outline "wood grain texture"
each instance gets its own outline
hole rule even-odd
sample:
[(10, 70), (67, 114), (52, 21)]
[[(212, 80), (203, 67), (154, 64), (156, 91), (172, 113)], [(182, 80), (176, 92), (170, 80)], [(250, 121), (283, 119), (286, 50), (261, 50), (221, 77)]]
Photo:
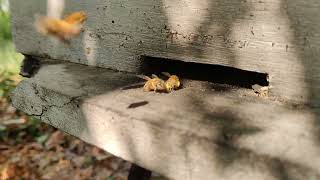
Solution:
[(105, 1), (101, 0), (85, 1), (64, 1), (65, 13), (84, 9), (89, 15), (81, 37), (73, 40), (70, 48), (40, 35), (35, 31), (32, 25), (35, 14), (46, 14), (46, 1), (30, 0), (22, 2), (18, 0), (11, 0), (10, 5), (13, 16), (13, 24), (15, 44), (18, 50), (23, 53), (103, 67), (133, 72), (137, 72), (143, 64), (140, 58), (141, 55), (166, 58), (203, 63), (217, 64), (270, 74), (271, 94), (275, 96), (318, 106), (320, 102), (320, 81), (320, 62), (318, 58), (320, 54), (320, 36), (319, 17), (320, 2), (316, 0), (301, 1), (297, 0), (252, 0), (248, 1), (202, 0), (152, 0), (148, 1), (138, 0), (115, 0)]
[[(141, 81), (134, 76), (130, 74), (65, 62), (54, 61), (45, 63), (33, 78), (22, 81), (13, 94), (12, 101), (15, 107), (39, 118), (43, 121), (97, 146), (115, 155), (173, 179), (181, 180), (244, 179), (320, 179), (320, 153), (319, 109), (310, 109), (309, 107), (256, 97), (251, 90), (227, 88), (218, 88), (218, 85), (183, 80), (184, 88), (169, 94), (151, 93), (143, 92), (141, 88), (124, 88)], [(129, 105), (140, 102), (149, 102), (134, 108)]]

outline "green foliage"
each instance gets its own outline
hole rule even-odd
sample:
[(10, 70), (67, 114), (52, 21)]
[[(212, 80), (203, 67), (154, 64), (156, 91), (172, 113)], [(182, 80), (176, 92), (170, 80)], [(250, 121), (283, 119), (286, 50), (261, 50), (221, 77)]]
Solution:
[(44, 144), (47, 140), (49, 138), (49, 134), (46, 133), (46, 134), (41, 135), (35, 138), (37, 142), (37, 143), (42, 144)]
[(10, 19), (10, 15), (8, 11), (7, 10), (8, 0), (0, 0), (0, 46), (2, 46), (5, 44), (2, 42), (7, 41), (12, 39), (11, 28)]
[[(42, 126), (41, 128), (40, 120), (32, 117), (28, 117), (21, 112), (17, 110), (7, 110), (11, 108), (9, 104), (10, 100), (10, 95), (11, 91), (15, 88), (18, 81), (16, 72), (6, 71), (2, 71), (0, 74), (0, 142), (9, 142), (9, 144), (18, 144), (26, 140), (26, 138), (33, 139), (38, 142), (44, 142), (48, 138), (48, 134), (44, 133)], [(6, 124), (9, 122), (15, 122), (13, 123)]]
[[(41, 125), (41, 121), (37, 119), (32, 117), (28, 117), (28, 119), (26, 123), (17, 125), (13, 127), (11, 127), (5, 126), (0, 124), (0, 142), (10, 142), (10, 144), (18, 144), (27, 139), (34, 139), (35, 141), (42, 142), (42, 143), (46, 141), (48, 137), (48, 134), (45, 134), (42, 129)], [(19, 114), (17, 114), (17, 118), (19, 118)]]
[[(10, 17), (9, 13), (6, 12), (2, 10), (0, 10), (0, 42), (11, 40), (12, 38), (11, 30)], [(2, 43), (0, 45), (1, 46), (4, 44)]]
[(108, 177), (107, 176), (107, 180), (114, 180), (116, 179), (112, 176)]
[(15, 51), (14, 45), (13, 45), (12, 41), (12, 37), (10, 20), (10, 16), (9, 12), (5, 11), (2, 7), (4, 1), (0, 0), (0, 72), (4, 71), (4, 70), (13, 72), (18, 73), (19, 68), (19, 64), (21, 63), (23, 56)]
[(2, 72), (0, 72), (0, 98), (8, 98), (9, 94), (15, 87), (16, 82), (10, 77), (13, 77), (15, 75), (14, 73), (6, 71)]
[(10, 106), (9, 104), (10, 100), (9, 96), (11, 92), (16, 86), (17, 82), (19, 81), (17, 78), (17, 73), (13, 72), (5, 70), (5, 71), (0, 72), (0, 142), (9, 142), (9, 144), (17, 144), (24, 141), (26, 137), (37, 140), (41, 141), (41, 136), (43, 136), (43, 132), (41, 130), (40, 125), (40, 121), (32, 117), (28, 117), (19, 111), (12, 109), (12, 107), (10, 111)]
[(4, 3), (4, 0), (0, 0), (0, 11), (3, 11), (3, 8), (2, 7)]

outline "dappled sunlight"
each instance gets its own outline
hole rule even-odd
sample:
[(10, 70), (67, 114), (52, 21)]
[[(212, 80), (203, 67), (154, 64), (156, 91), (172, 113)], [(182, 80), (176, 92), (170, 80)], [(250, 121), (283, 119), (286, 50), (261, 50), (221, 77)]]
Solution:
[[(236, 179), (248, 175), (255, 179), (263, 176), (268, 177), (282, 170), (275, 167), (284, 166), (282, 171), (310, 169), (320, 173), (320, 162), (318, 156), (320, 152), (318, 114), (306, 104), (312, 101), (311, 96), (317, 89), (312, 87), (317, 81), (308, 82), (309, 72), (317, 67), (306, 67), (301, 47), (297, 45), (297, 33), (283, 4), (284, 0), (260, 1), (189, 0), (135, 1), (108, 1), (96, 0), (91, 3), (81, 2), (65, 7), (64, 0), (47, 0), (47, 16), (61, 18), (64, 13), (75, 9), (85, 11), (90, 17), (84, 26), (80, 37), (72, 39), (68, 45), (55, 40), (40, 38), (28, 26), (25, 34), (21, 32), (17, 33), (17, 37), (35, 46), (22, 49), (28, 54), (45, 57), (54, 61), (45, 62), (36, 76), (21, 83), (14, 101), (17, 107), (30, 112), (45, 121), (104, 149), (117, 156), (172, 177), (186, 177), (186, 179), (198, 179), (203, 176), (203, 172), (209, 172), (208, 177)], [(171, 93), (143, 92), (141, 87), (128, 89), (123, 88), (144, 81), (134, 75), (152, 73), (158, 68), (167, 70), (180, 76), (184, 87)], [(255, 85), (267, 88), (266, 94), (262, 96), (255, 91)], [(234, 74), (226, 68), (238, 69), (246, 75)], [(214, 65), (222, 67), (223, 74), (216, 73), (219, 69), (209, 67)], [(222, 85), (229, 76), (234, 84)], [(311, 61), (316, 61), (316, 48), (308, 50), (315, 54)], [(175, 58), (178, 62), (178, 68), (172, 67)], [(315, 40), (308, 40), (314, 47), (318, 44)], [(156, 65), (152, 65), (150, 57), (155, 57)], [(60, 62), (53, 59), (66, 60), (74, 63)], [(183, 61), (192, 62), (189, 69)], [(195, 70), (201, 64), (208, 68)], [(185, 76), (179, 68), (191, 75)], [(315, 70), (311, 76), (319, 76)], [(202, 80), (200, 74), (208, 74)], [(17, 12), (18, 16), (23, 16), (22, 12)], [(246, 81), (245, 87), (239, 85)]]
[(260, 132), (249, 136), (243, 136), (236, 139), (232, 144), (237, 148), (250, 150), (258, 154), (262, 154), (289, 161), (298, 164), (308, 165), (309, 168), (320, 170), (320, 162), (314, 162), (313, 160), (320, 152), (320, 148), (314, 143), (314, 131), (318, 128), (313, 125), (313, 120), (316, 119), (316, 115), (306, 110), (301, 112), (296, 112), (286, 107), (280, 107), (261, 105), (246, 103), (242, 103), (241, 105), (233, 107), (230, 111), (235, 112), (249, 112), (256, 111), (257, 114), (263, 114), (263, 118), (248, 121), (249, 124), (253, 126), (257, 126), (264, 129)]
[[(121, 136), (121, 131), (119, 132), (116, 130), (122, 130), (116, 127), (121, 126), (121, 121), (112, 117), (116, 115), (112, 112), (103, 110), (102, 108), (98, 108), (88, 102), (82, 103), (82, 111), (86, 120), (89, 121), (95, 119), (91, 123), (87, 123), (86, 130), (81, 132), (80, 137), (104, 149), (108, 149), (108, 153), (109, 152), (117, 156), (130, 158), (130, 160), (135, 159), (130, 154), (131, 149), (127, 148), (128, 145), (123, 140)], [(110, 126), (110, 124), (114, 124), (114, 126)]]
[[(270, 3), (252, 3), (252, 10), (246, 14), (256, 20), (248, 19), (241, 19), (233, 23), (231, 35), (232, 39), (240, 40), (241, 48), (234, 48), (235, 61), (234, 64), (237, 67), (243, 67), (245, 68), (249, 66), (254, 67), (256, 71), (264, 72), (269, 74), (270, 84), (275, 87), (281, 96), (299, 99), (301, 97), (305, 102), (307, 97), (309, 97), (308, 91), (306, 91), (307, 84), (305, 80), (305, 68), (303, 62), (299, 56), (299, 51), (293, 42), (294, 42), (296, 37), (292, 28), (290, 20), (286, 12), (281, 9), (281, 0), (277, 0)], [(279, 89), (287, 89), (289, 90), (279, 92)], [(287, 70), (289, 69), (293, 73), (289, 75)], [(265, 12), (260, 10), (265, 9)], [(247, 61), (252, 58), (252, 61)]]
[[(271, 94), (289, 99), (306, 102), (311, 94), (305, 89), (309, 86), (306, 81), (304, 65), (299, 54), (300, 49), (294, 44), (296, 38), (288, 15), (281, 6), (282, 0), (277, 0), (270, 2), (229, 2), (217, 0), (215, 1), (165, 1), (163, 5), (168, 21), (167, 34), (167, 45), (169, 57), (176, 59), (208, 63), (214, 63), (252, 71), (260, 72), (269, 74), (270, 85), (272, 85)], [(288, 68), (292, 73), (288, 74)], [(170, 52), (175, 50), (175, 54)]]
[[(204, 19), (208, 17), (208, 9), (209, 1), (207, 0), (198, 1), (196, 0), (163, 0), (163, 4), (164, 10), (168, 19), (169, 28), (170, 28), (172, 32), (170, 33), (178, 33), (180, 37), (181, 36), (188, 36), (195, 33), (197, 31)], [(194, 36), (190, 36), (191, 40), (193, 40)], [(179, 38), (178, 41), (183, 39), (184, 38)]]
[(152, 149), (153, 138), (153, 134), (145, 134), (151, 127), (147, 126), (147, 124), (142, 121), (138, 121), (135, 119), (131, 119), (130, 116), (121, 118), (118, 113), (114, 112), (115, 111), (111, 107), (109, 110), (104, 101), (99, 101), (101, 100), (115, 96), (113, 92), (98, 96), (91, 97), (85, 100), (82, 105), (82, 111), (86, 120), (91, 122), (87, 124), (87, 130), (82, 132), (81, 137), (88, 140), (93, 143), (107, 150), (111, 153), (117, 156), (126, 158), (126, 160), (137, 162), (141, 156), (145, 155), (156, 154), (156, 152), (149, 152), (153, 150)]
[[(232, 172), (240, 166), (250, 171), (250, 176), (257, 177), (264, 173), (269, 175), (279, 170), (273, 169), (272, 163), (277, 163), (279, 160), (292, 163), (299, 167), (319, 170), (320, 165), (312, 160), (320, 151), (313, 140), (313, 133), (315, 129), (313, 125), (314, 114), (306, 110), (297, 112), (289, 106), (281, 105), (267, 101), (255, 102), (248, 99), (238, 99), (228, 95), (224, 96), (223, 93), (202, 91), (204, 94), (192, 94), (198, 90), (185, 90), (178, 94), (169, 96), (143, 92), (139, 89), (122, 91), (115, 89), (96, 96), (86, 98), (82, 104), (82, 111), (87, 122), (87, 130), (82, 132), (82, 137), (118, 156), (123, 157), (130, 161), (139, 162), (152, 169), (159, 169), (168, 168), (162, 172), (173, 177), (177, 175), (172, 169), (181, 168), (178, 172), (192, 172), (187, 177), (191, 179), (203, 171), (193, 168), (206, 167), (208, 172), (215, 170), (210, 176), (214, 177), (227, 172)], [(143, 100), (149, 102), (146, 106), (139, 107), (135, 109), (128, 109), (129, 104), (138, 100)], [(252, 172), (251, 161), (261, 165), (261, 167)], [(238, 174), (230, 177), (235, 178), (243, 174)], [(171, 107), (180, 107), (176, 111)], [(211, 161), (200, 161), (207, 158)], [(163, 113), (171, 115), (162, 116)], [(181, 176), (186, 176), (182, 173)]]

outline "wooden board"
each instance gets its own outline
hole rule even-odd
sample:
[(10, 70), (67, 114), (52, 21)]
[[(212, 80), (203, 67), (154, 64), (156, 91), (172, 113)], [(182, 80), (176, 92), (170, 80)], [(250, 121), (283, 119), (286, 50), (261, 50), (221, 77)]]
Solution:
[(259, 98), (250, 90), (239, 89), (227, 86), (222, 86), (183, 79), (184, 88), (169, 94), (162, 94), (151, 92), (143, 92), (141, 88), (133, 86), (141, 80), (130, 74), (112, 71), (104, 69), (57, 61), (51, 61), (42, 65), (41, 69), (35, 77), (22, 81), (13, 93), (12, 100), (14, 106), (52, 125), (99, 147), (113, 154), (173, 179), (180, 180), (246, 179), (320, 179), (320, 144), (319, 109), (313, 109), (305, 106), (280, 102), (270, 98)]
[[(53, 0), (44, 1), (40, 0), (30, 0), (21, 2), (20, 0), (11, 0), (10, 5), (13, 21), (14, 38), (17, 49), (23, 53), (103, 67), (133, 72), (139, 71), (144, 62), (139, 58), (142, 55), (203, 63), (217, 64), (234, 67), (246, 70), (268, 73), (270, 77), (270, 83), (273, 87), (271, 93), (275, 96), (318, 106), (320, 101), (318, 93), (320, 89), (320, 62), (318, 58), (320, 54), (320, 32), (319, 17), (320, 1), (316, 0), (303, 1), (299, 0), (261, 0), (239, 1), (211, 0), (181, 0), (177, 1), (167, 0), (153, 0), (149, 1), (137, 0), (112, 0), (108, 1), (98, 0), (87, 1)], [(33, 26), (35, 15), (47, 13), (61, 15), (78, 10), (87, 11), (88, 17), (82, 36), (73, 40), (70, 47), (42, 36), (36, 32)]]

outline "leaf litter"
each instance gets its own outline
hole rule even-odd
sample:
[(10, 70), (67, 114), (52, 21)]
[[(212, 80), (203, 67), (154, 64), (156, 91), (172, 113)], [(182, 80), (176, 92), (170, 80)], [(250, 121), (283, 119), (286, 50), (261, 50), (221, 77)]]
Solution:
[(71, 179), (80, 180), (92, 179), (97, 180), (104, 180), (108, 179), (119, 180), (125, 180), (128, 174), (130, 163), (116, 157), (94, 146), (88, 144), (74, 137), (43, 123), (36, 119), (28, 116), (10, 105), (9, 93), (18, 82), (9, 76), (9, 80), (4, 78), (0, 78), (0, 87), (2, 87), (0, 95), (0, 180), (18, 180), (22, 179), (31, 180), (49, 180), (54, 179), (67, 180)]

